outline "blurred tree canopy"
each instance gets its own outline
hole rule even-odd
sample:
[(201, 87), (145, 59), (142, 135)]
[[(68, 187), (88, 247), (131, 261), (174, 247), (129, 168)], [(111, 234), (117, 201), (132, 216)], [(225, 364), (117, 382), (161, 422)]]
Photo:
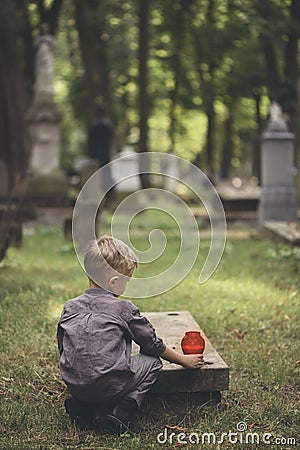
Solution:
[(300, 0), (21, 0), (4, 0), (0, 4), (0, 157), (9, 165), (12, 184), (18, 178), (26, 166), (30, 151), (30, 144), (27, 137), (26, 113), (31, 102), (34, 77), (34, 39), (38, 34), (41, 23), (47, 22), (56, 40), (56, 64), (55, 99), (63, 113), (62, 132), (62, 162), (65, 167), (71, 166), (75, 158), (85, 154), (86, 131), (98, 103), (106, 102), (115, 128), (115, 152), (119, 151), (126, 144), (132, 144), (137, 151), (156, 151), (171, 152), (195, 162), (211, 175), (218, 173), (224, 178), (237, 171), (243, 176), (259, 176), (259, 140), (267, 118), (270, 101), (278, 101), (282, 106), (293, 132), (300, 136), (299, 91)]

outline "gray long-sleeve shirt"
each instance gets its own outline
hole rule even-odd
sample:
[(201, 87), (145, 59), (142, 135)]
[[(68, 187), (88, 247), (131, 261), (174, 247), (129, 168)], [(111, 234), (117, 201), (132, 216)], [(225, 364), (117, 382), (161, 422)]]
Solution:
[(132, 339), (139, 345), (142, 353), (154, 356), (158, 356), (165, 350), (166, 346), (156, 334), (154, 329), (146, 317), (142, 316), (138, 308), (129, 301), (117, 298), (111, 293), (101, 288), (89, 288), (81, 295), (67, 302), (62, 313), (57, 330), (58, 347), (60, 354), (60, 363), (61, 377), (69, 385), (86, 385), (109, 375), (129, 378), (133, 375), (130, 368), (131, 352)]

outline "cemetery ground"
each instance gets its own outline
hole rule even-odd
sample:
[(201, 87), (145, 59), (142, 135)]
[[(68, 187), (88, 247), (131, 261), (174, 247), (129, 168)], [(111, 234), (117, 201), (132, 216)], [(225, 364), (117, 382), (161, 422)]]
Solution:
[[(218, 448), (222, 449), (243, 448), (297, 448), (289, 438), (299, 439), (299, 358), (299, 339), (300, 255), (299, 248), (286, 247), (260, 238), (257, 234), (242, 233), (228, 237), (223, 258), (215, 274), (203, 286), (198, 283), (199, 269), (211, 242), (204, 239), (197, 264), (182, 283), (168, 292), (155, 298), (135, 301), (142, 311), (189, 310), (230, 368), (230, 386), (228, 391), (222, 393), (222, 401), (217, 405), (202, 405), (180, 400), (169, 403), (156, 401), (145, 405), (141, 422), (145, 432), (141, 437), (123, 436), (119, 438), (94, 432), (79, 432), (71, 426), (63, 405), (67, 392), (59, 376), (59, 361), (56, 340), (56, 325), (65, 302), (83, 291), (87, 286), (86, 278), (77, 260), (71, 243), (64, 240), (61, 229), (53, 227), (40, 227), (32, 234), (25, 235), (21, 249), (10, 248), (7, 257), (0, 267), (0, 348), (1, 360), (0, 383), (0, 449), (105, 449)], [(247, 432), (257, 433), (260, 437), (269, 432), (271, 445), (254, 443), (250, 445), (229, 442), (225, 436), (223, 444), (182, 444), (174, 438), (164, 444), (157, 442), (157, 435), (163, 432), (166, 425), (182, 427), (185, 433), (209, 433), (214, 433), (218, 440), (223, 433), (236, 432), (239, 422), (247, 423)], [(178, 250), (178, 239), (174, 236), (169, 242), (171, 254), (159, 264), (168, 264), (167, 259)], [(147, 246), (147, 240), (142, 234), (134, 240), (136, 245)], [(168, 437), (172, 431), (178, 436), (181, 429), (168, 429)], [(139, 276), (144, 272), (141, 266)]]

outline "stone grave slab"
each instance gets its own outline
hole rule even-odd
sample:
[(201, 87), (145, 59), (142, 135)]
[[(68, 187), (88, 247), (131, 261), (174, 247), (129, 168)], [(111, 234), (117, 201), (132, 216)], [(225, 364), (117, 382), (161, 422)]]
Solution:
[(235, 187), (228, 183), (220, 183), (215, 187), (221, 199), (226, 214), (229, 212), (253, 211), (257, 211), (259, 203), (261, 196), (261, 188), (257, 186), (246, 185), (239, 188), (235, 188)]
[[(191, 314), (187, 311), (171, 311), (167, 312), (142, 312), (145, 315), (155, 328), (157, 335), (161, 337), (168, 346), (182, 353), (181, 346), (181, 340), (186, 331), (200, 331), (205, 340), (206, 344), (204, 355), (205, 365), (198, 369), (186, 369), (176, 364), (163, 360), (163, 367), (159, 374), (158, 378), (151, 390), (151, 393), (160, 394), (200, 392), (213, 392), (227, 390), (229, 385), (229, 368), (218, 353)], [(138, 353), (139, 347), (134, 343), (132, 354)]]
[(271, 221), (265, 221), (264, 224), (263, 231), (265, 236), (269, 237), (276, 242), (282, 242), (294, 246), (300, 246), (300, 222)]

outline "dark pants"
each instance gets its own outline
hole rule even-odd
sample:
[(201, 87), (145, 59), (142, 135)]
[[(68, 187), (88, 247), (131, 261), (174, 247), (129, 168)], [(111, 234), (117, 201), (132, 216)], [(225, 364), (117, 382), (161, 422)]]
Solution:
[[(113, 377), (102, 378), (95, 382), (88, 385), (68, 386), (69, 392), (75, 397), (82, 401), (100, 403), (117, 403), (122, 397), (129, 397), (135, 400), (140, 407), (146, 394), (157, 379), (158, 372), (162, 367), (162, 361), (157, 357), (144, 355), (140, 353), (141, 354), (134, 355), (131, 360), (131, 369), (134, 375), (129, 379), (117, 379)], [(115, 393), (115, 385), (123, 385), (122, 389)]]

